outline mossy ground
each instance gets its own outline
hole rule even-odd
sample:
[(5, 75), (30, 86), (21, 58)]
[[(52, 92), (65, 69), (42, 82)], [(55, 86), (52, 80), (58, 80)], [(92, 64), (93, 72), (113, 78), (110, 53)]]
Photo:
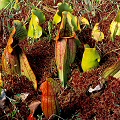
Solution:
[[(81, 60), (83, 52), (83, 45), (77, 50), (75, 62), (71, 67), (71, 72), (70, 79), (68, 83), (69, 87), (62, 92), (62, 94), (58, 94), (58, 96), (61, 112), (61, 117), (65, 119), (74, 120), (80, 119), (85, 120), (120, 120), (120, 79), (116, 79), (112, 77), (109, 77), (106, 84), (102, 90), (95, 93), (90, 94), (89, 95), (87, 91), (90, 86), (94, 87), (99, 84), (102, 79), (100, 79), (102, 73), (105, 68), (111, 65), (115, 62), (120, 58), (120, 37), (116, 35), (115, 42), (110, 41), (110, 33), (109, 28), (110, 24), (115, 17), (118, 9), (118, 5), (120, 4), (119, 0), (115, 2), (111, 1), (112, 0), (103, 1), (99, 4), (95, 4), (91, 7), (93, 7), (93, 11), (88, 11), (87, 6), (78, 0), (68, 1), (68, 3), (72, 5), (74, 10), (74, 14), (78, 16), (81, 15), (85, 17), (89, 20), (91, 28), (84, 28), (81, 32), (77, 34), (79, 39), (82, 43), (82, 45), (87, 43), (93, 48), (96, 44), (96, 47), (99, 52), (101, 56), (101, 60), (100, 64), (98, 68), (88, 72), (83, 73), (81, 69)], [(20, 111), (15, 115), (14, 115), (13, 119), (26, 120), (30, 112), (28, 106), (31, 102), (37, 99), (41, 101), (41, 92), (39, 88), (42, 82), (45, 81), (45, 78), (48, 77), (58, 78), (56, 68), (54, 61), (55, 53), (55, 37), (57, 33), (57, 28), (52, 31), (52, 39), (50, 43), (49, 38), (47, 27), (48, 27), (47, 22), (53, 19), (55, 12), (51, 10), (44, 9), (44, 5), (53, 9), (56, 10), (55, 6), (56, 6), (58, 2), (62, 2), (59, 0), (54, 4), (53, 0), (43, 0), (39, 6), (42, 9), (46, 16), (46, 22), (42, 26), (47, 34), (43, 34), (41, 38), (31, 44), (29, 41), (25, 40), (20, 43), (20, 46), (24, 51), (27, 57), (31, 67), (37, 78), (38, 84), (38, 91), (36, 92), (33, 87), (31, 82), (28, 81), (26, 77), (20, 76), (22, 77), (16, 76), (3, 76), (4, 87), (7, 91), (6, 94), (12, 99), (16, 94), (21, 93), (28, 92), (29, 94), (28, 98), (23, 102), (21, 102), (15, 105), (6, 100), (6, 105), (4, 109), (0, 109), (0, 120), (8, 120), (12, 119), (11, 115), (15, 109)], [(20, 20), (25, 19), (29, 16), (30, 8), (23, 2), (24, 5), (21, 5), (21, 10), (22, 12), (18, 14), (14, 14), (12, 18), (8, 16), (11, 14), (9, 11), (5, 10), (1, 12), (0, 19), (2, 21), (0, 24), (0, 52), (1, 56), (7, 42), (9, 35), (8, 25), (12, 26), (12, 22), (15, 18)], [(98, 21), (100, 24), (100, 30), (104, 33), (105, 37), (102, 42), (95, 43), (91, 36), (91, 32), (93, 27)], [(34, 1), (32, 2), (35, 6), (38, 3)], [(39, 114), (42, 114), (41, 109)], [(2, 22), (4, 18), (4, 23)]]

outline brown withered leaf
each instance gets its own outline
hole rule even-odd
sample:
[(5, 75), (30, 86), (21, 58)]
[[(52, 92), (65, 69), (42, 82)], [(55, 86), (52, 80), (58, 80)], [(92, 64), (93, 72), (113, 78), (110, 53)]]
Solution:
[(9, 38), (8, 41), (7, 45), (2, 55), (2, 69), (5, 73), (10, 74), (19, 74), (20, 73), (20, 69), (18, 57), (19, 46), (16, 44), (14, 44), (18, 42), (14, 41), (16, 42), (14, 43), (13, 37), (15, 33), (16, 29), (15, 31), (15, 27), (14, 26), (12, 33), (11, 33)]
[(29, 105), (28, 107), (30, 108), (30, 113), (34, 114), (34, 113), (37, 108), (41, 103), (39, 100), (34, 100), (36, 101), (32, 101)]

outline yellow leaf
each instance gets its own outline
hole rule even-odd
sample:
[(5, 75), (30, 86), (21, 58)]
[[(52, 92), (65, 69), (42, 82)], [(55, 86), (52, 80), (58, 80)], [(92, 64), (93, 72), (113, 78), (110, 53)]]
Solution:
[(96, 23), (92, 31), (92, 38), (96, 40), (98, 43), (98, 41), (102, 41), (104, 38), (104, 36), (103, 31), (102, 33), (99, 29), (99, 23)]
[(12, 33), (11, 33), (7, 43), (7, 51), (10, 53), (12, 53), (13, 49), (11, 46), (11, 45), (13, 42), (13, 37), (16, 31), (15, 27), (13, 27), (13, 29)]
[(53, 18), (53, 23), (55, 23), (57, 25), (61, 20), (61, 16), (58, 15), (58, 12), (56, 12), (55, 16)]
[(39, 18), (35, 15), (33, 14), (35, 13), (32, 13), (32, 17), (30, 21), (28, 33), (28, 36), (32, 38), (36, 38), (35, 39), (40, 37), (42, 34), (42, 27), (38, 24), (41, 24), (39, 22)]
[(89, 21), (85, 18), (83, 17), (79, 17), (80, 21), (82, 24), (89, 25)]
[(82, 59), (81, 66), (84, 72), (89, 71), (93, 69), (98, 67), (99, 65), (100, 60), (100, 56), (97, 50), (95, 49), (97, 48), (89, 48), (89, 46), (87, 45), (85, 45), (85, 48)]
[(0, 87), (4, 86), (3, 85), (2, 77), (1, 76), (1, 72), (0, 75)]
[(33, 72), (31, 68), (27, 59), (26, 55), (22, 52), (19, 56), (20, 58), (20, 62), (21, 74), (25, 76), (31, 81), (33, 82), (33, 85), (36, 90), (37, 88), (37, 82), (36, 77)]
[(110, 25), (110, 29), (112, 42), (113, 40), (114, 42), (114, 39), (116, 35), (120, 36), (120, 22), (114, 21), (114, 19)]

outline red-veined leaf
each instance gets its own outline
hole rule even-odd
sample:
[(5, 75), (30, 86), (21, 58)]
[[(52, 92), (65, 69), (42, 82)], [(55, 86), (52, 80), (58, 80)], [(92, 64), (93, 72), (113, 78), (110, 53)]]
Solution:
[[(57, 99), (56, 94), (58, 91), (55, 91), (59, 88), (57, 85), (56, 80), (55, 82), (52, 78), (48, 78), (46, 81), (41, 84), (40, 89), (42, 92), (42, 97), (41, 104), (42, 110), (44, 114), (47, 119), (52, 115), (55, 114), (59, 114), (59, 108)], [(56, 87), (57, 89), (55, 89)]]

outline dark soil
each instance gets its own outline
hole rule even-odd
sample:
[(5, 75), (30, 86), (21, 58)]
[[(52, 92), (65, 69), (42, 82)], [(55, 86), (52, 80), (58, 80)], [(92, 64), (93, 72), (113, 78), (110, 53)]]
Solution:
[[(61, 117), (65, 119), (72, 120), (79, 120), (80, 118), (83, 120), (120, 120), (120, 79), (118, 79), (111, 77), (108, 78), (102, 90), (91, 94), (87, 92), (90, 86), (94, 87), (93, 88), (97, 85), (102, 81), (106, 81), (100, 77), (104, 69), (110, 66), (120, 59), (120, 36), (116, 36), (115, 42), (110, 41), (110, 37), (109, 26), (111, 22), (115, 17), (117, 12), (116, 11), (118, 3), (120, 2), (116, 0), (116, 2), (104, 1), (103, 4), (97, 7), (101, 10), (96, 10), (95, 17), (89, 12), (83, 14), (81, 10), (84, 10), (85, 5), (78, 1), (68, 2), (73, 5), (75, 15), (82, 15), (87, 18), (90, 22), (91, 26), (90, 28), (85, 28), (79, 33), (77, 33), (79, 39), (82, 43), (81, 47), (77, 49), (76, 57), (75, 61), (71, 67), (72, 72), (70, 76), (70, 80), (68, 82), (69, 87), (63, 90), (62, 93), (57, 96), (59, 101), (61, 113)], [(28, 106), (32, 101), (37, 100), (41, 100), (41, 92), (39, 88), (42, 82), (44, 82), (46, 78), (51, 77), (55, 79), (58, 78), (55, 62), (55, 37), (57, 32), (57, 28), (53, 30), (52, 37), (52, 42), (49, 41), (48, 36), (44, 35), (37, 41), (32, 44), (25, 40), (20, 43), (20, 47), (22, 48), (25, 53), (27, 57), (31, 67), (36, 76), (38, 83), (38, 89), (36, 92), (34, 89), (31, 82), (27, 78), (23, 76), (14, 76), (10, 75), (6, 76), (3, 75), (4, 87), (6, 90), (6, 95), (11, 98), (14, 98), (14, 95), (26, 92), (30, 94), (24, 102), (20, 102), (14, 105), (7, 99), (4, 109), (0, 108), (0, 120), (11, 120), (12, 118), (7, 114), (12, 112), (15, 108), (20, 111), (18, 113), (13, 119), (26, 120), (30, 113)], [(81, 62), (83, 51), (83, 45), (87, 43), (92, 47), (96, 46), (96, 47), (99, 52), (101, 56), (101, 61), (99, 67), (91, 71), (87, 72), (83, 72), (81, 68)], [(9, 23), (12, 27), (12, 21), (15, 19), (19, 19), (19, 20), (27, 18), (28, 14), (27, 14), (30, 8), (26, 9), (27, 8), (21, 6), (22, 11), (19, 16), (15, 15), (11, 18), (8, 19), (5, 15), (4, 10), (0, 16), (1, 20), (5, 19), (4, 24), (7, 26)], [(100, 22), (100, 30), (104, 33), (105, 37), (103, 41), (97, 43), (92, 39), (91, 34), (92, 30), (92, 26), (94, 26), (96, 22)], [(9, 32), (7, 28), (0, 23), (0, 52), (1, 56), (6, 45), (9, 36)], [(48, 33), (47, 28), (47, 22), (52, 19), (55, 13), (44, 9), (41, 9), (45, 12), (46, 18), (46, 23), (42, 26), (44, 30)], [(61, 0), (58, 0), (54, 5), (53, 0), (48, 0), (50, 1), (45, 0), (42, 5), (44, 6), (46, 5), (57, 10), (53, 7)], [(42, 111), (40, 110), (39, 114), (41, 115)], [(0, 66), (2, 64), (0, 58)], [(5, 14), (9, 13), (7, 10)]]

